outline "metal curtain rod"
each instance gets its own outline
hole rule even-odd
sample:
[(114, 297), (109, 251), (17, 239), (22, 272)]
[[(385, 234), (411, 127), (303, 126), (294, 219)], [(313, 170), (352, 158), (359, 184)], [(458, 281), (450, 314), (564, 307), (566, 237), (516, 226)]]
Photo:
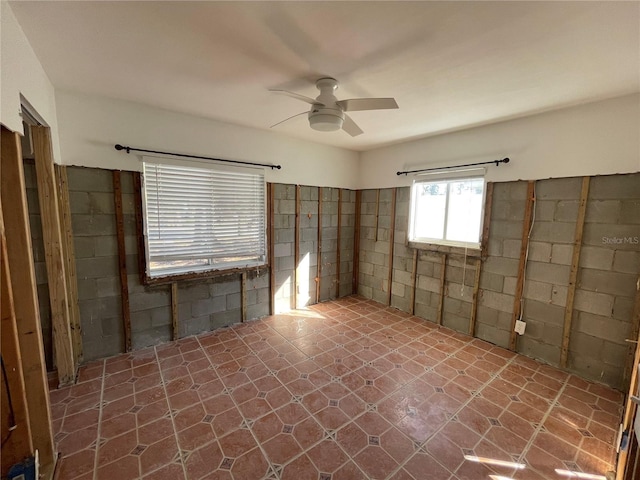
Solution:
[(211, 157), (176, 153), (141, 149), (121, 145), (116, 143), (115, 148), (117, 151), (125, 150), (128, 155), (132, 151), (151, 153), (196, 159), (210, 160), (214, 161), (238, 164), (255, 166), (268, 167), (272, 169), (282, 169), (281, 165), (266, 164), (247, 162), (234, 160), (222, 159)]
[(402, 175), (406, 175), (414, 173), (419, 173), (428, 171), (441, 170), (456, 168), (475, 166), (489, 164), (494, 164), (497, 166), (502, 163), (509, 163), (510, 159), (507, 157), (503, 159), (483, 162), (482, 162), (451, 166), (439, 167), (430, 168), (414, 170), (410, 171), (398, 171), (397, 174), (398, 176)]

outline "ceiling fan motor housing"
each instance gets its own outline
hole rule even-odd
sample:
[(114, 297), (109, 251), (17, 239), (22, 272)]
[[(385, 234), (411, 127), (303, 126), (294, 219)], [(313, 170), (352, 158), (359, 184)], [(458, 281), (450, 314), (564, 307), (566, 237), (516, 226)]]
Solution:
[(308, 116), (311, 128), (320, 131), (335, 131), (341, 129), (344, 121), (344, 111), (336, 104), (337, 100), (334, 94), (338, 87), (338, 82), (333, 78), (328, 77), (317, 80), (316, 87), (320, 90), (320, 94), (317, 98), (318, 104), (314, 104), (311, 109)]

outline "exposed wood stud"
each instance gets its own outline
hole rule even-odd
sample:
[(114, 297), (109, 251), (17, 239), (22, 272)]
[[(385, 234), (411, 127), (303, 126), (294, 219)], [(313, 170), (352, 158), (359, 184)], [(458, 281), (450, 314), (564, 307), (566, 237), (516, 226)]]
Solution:
[(81, 325), (79, 309), (75, 254), (69, 198), (67, 167), (65, 166), (55, 165), (57, 191), (58, 195), (58, 208), (60, 219), (63, 253), (63, 257), (65, 264), (65, 274), (67, 287), (68, 301), (68, 306), (71, 329), (72, 344), (74, 359), (77, 365), (83, 360), (83, 349), (81, 331)]
[(179, 318), (178, 301), (179, 303), (178, 294), (178, 285), (176, 281), (171, 284), (171, 303), (172, 325), (172, 338), (175, 342), (179, 337)]
[(488, 254), (488, 243), (489, 239), (490, 227), (492, 208), (493, 197), (494, 183), (489, 181), (486, 185), (485, 202), (484, 208), (483, 223), (482, 235), (481, 244), (481, 256), (484, 260)]
[[(640, 349), (640, 277), (638, 277), (636, 283), (636, 292), (633, 310), (632, 310), (630, 339), (638, 339), (639, 341), (636, 345), (638, 349)], [(636, 350), (633, 344), (630, 344), (627, 361), (626, 362), (623, 378), (623, 382), (634, 374), (637, 374), (637, 367), (638, 361), (634, 362), (634, 356), (640, 354), (640, 352), (635, 353)]]
[(354, 237), (353, 266), (352, 294), (358, 294), (359, 276), (360, 244), (361, 211), (362, 197), (362, 190), (356, 190), (355, 216)]
[(447, 254), (443, 252), (441, 259), (440, 284), (440, 296), (439, 300), (437, 321), (438, 325), (442, 325), (443, 321), (443, 310), (445, 294), (446, 278), (446, 274)]
[(241, 286), (241, 322), (247, 321), (247, 275), (246, 271), (243, 271), (240, 276)]
[(25, 184), (20, 143), (20, 135), (1, 127), (0, 152), (1, 163), (0, 190), (2, 204), (12, 206), (3, 211), (3, 216), (8, 254), (7, 256), (13, 291), (21, 292), (14, 299), (14, 305), (20, 349), (24, 354), (21, 358), (33, 445), (39, 451), (41, 471), (52, 473), (55, 462), (50, 403), (36, 286)]
[(392, 289), (393, 275), (393, 271), (394, 239), (395, 230), (396, 210), (397, 188), (392, 188), (391, 215), (389, 235), (389, 267), (387, 281), (388, 286), (387, 299), (387, 305), (391, 306)]
[(374, 241), (378, 242), (378, 234), (379, 218), (380, 196), (380, 189), (376, 189), (376, 204), (375, 215), (374, 236)]
[(113, 170), (113, 177), (114, 196), (115, 210), (118, 258), (118, 264), (121, 292), (121, 308), (124, 336), (124, 351), (129, 353), (132, 349), (131, 326), (128, 281), (126, 259), (126, 253), (123, 208), (122, 203), (121, 172), (118, 170)]
[[(4, 224), (0, 207), (0, 221), (1, 243), (0, 259), (1, 269), (0, 284), (1, 294), (0, 298), (1, 316), (1, 352), (6, 374), (6, 383), (2, 382), (1, 387), (5, 395), (11, 394), (13, 412), (12, 425), (6, 422), (7, 418), (3, 416), (3, 438), (1, 461), (3, 473), (13, 465), (21, 461), (33, 453), (33, 447), (25, 389), (17, 329), (10, 275), (8, 264)], [(8, 430), (15, 426), (13, 431)], [(3, 409), (4, 416), (6, 404)]]
[(134, 205), (135, 219), (136, 239), (138, 266), (138, 270), (141, 284), (146, 284), (146, 252), (144, 234), (143, 212), (142, 199), (142, 176), (140, 172), (133, 172)]
[(521, 245), (519, 261), (516, 288), (515, 293), (513, 310), (510, 328), (510, 339), (509, 346), (510, 350), (515, 351), (517, 347), (517, 334), (515, 331), (516, 322), (519, 318), (521, 313), (523, 290), (525, 278), (526, 254), (528, 246), (533, 214), (533, 209), (535, 201), (534, 195), (535, 191), (535, 181), (529, 181), (527, 187), (527, 193), (523, 223), (521, 241)]
[[(628, 389), (625, 404), (624, 414), (621, 427), (623, 431), (627, 431), (634, 421), (635, 415), (638, 415), (636, 403), (632, 400), (632, 396), (637, 394), (638, 388), (638, 366), (640, 363), (640, 333), (637, 326), (640, 325), (640, 277), (637, 277), (636, 292), (634, 306), (631, 320), (632, 324), (632, 335), (629, 340), (638, 340), (635, 344), (632, 343), (629, 349), (629, 355), (623, 377), (623, 383), (629, 376)], [(630, 478), (624, 474), (634, 460), (629, 456), (629, 449), (625, 450), (621, 450), (618, 457), (616, 473), (616, 479), (621, 480), (624, 478)]]
[(33, 140), (37, 184), (44, 244), (48, 286), (51, 310), (51, 319), (55, 360), (60, 385), (69, 385), (75, 383), (76, 364), (73, 352), (68, 304), (68, 298), (60, 223), (50, 129), (42, 126), (30, 126)]
[(476, 326), (477, 314), (478, 298), (480, 283), (482, 260), (478, 258), (475, 263), (475, 274), (473, 291), (472, 298), (471, 316), (470, 320), (469, 331), (469, 335), (474, 336), (475, 338)]
[(317, 242), (317, 256), (316, 260), (317, 264), (316, 281), (316, 302), (320, 303), (321, 299), (320, 298), (321, 276), (322, 272), (322, 202), (323, 188), (318, 186), (318, 219)]
[(275, 315), (275, 298), (274, 298), (276, 286), (275, 281), (275, 269), (274, 246), (275, 242), (274, 223), (274, 183), (267, 183), (267, 201), (268, 215), (267, 219), (268, 227), (268, 236), (267, 240), (268, 248), (269, 276), (269, 307), (270, 315)]
[(410, 293), (410, 309), (409, 313), (414, 316), (415, 310), (415, 301), (417, 281), (417, 271), (419, 258), (418, 249), (414, 249), (413, 253), (412, 268), (412, 281)]
[(583, 177), (578, 211), (575, 229), (572, 258), (567, 294), (564, 318), (563, 334), (561, 351), (560, 366), (565, 369), (567, 365), (573, 313), (573, 308), (576, 288), (583, 234), (587, 203), (590, 184), (590, 176)]
[(336, 266), (336, 279), (335, 284), (336, 288), (335, 297), (338, 298), (340, 297), (340, 289), (341, 267), (341, 240), (342, 218), (342, 201), (343, 203), (342, 189), (338, 188), (338, 198), (337, 239)]
[(300, 213), (301, 209), (301, 186), (296, 184), (295, 197), (295, 221), (294, 244), (294, 259), (293, 284), (293, 294), (292, 298), (293, 302), (292, 308), (297, 309), (298, 307), (298, 295), (300, 287), (299, 282), (300, 240), (300, 227), (301, 217)]

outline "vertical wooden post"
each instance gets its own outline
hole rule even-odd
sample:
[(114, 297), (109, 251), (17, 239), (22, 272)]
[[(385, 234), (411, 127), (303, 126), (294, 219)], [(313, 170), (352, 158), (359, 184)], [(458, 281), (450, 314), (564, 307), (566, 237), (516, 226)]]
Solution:
[(320, 304), (320, 290), (321, 284), (322, 262), (322, 202), (323, 188), (318, 186), (318, 219), (317, 242), (317, 262), (316, 285), (316, 302)]
[(336, 266), (336, 288), (335, 297), (338, 298), (340, 297), (340, 288), (341, 266), (341, 240), (342, 218), (342, 190), (340, 187), (338, 190), (338, 212), (337, 239)]
[(60, 220), (62, 238), (63, 256), (65, 264), (65, 270), (68, 298), (69, 301), (68, 306), (71, 328), (72, 344), (74, 359), (77, 365), (82, 361), (83, 355), (83, 349), (81, 333), (81, 325), (78, 300), (77, 280), (75, 254), (70, 207), (67, 172), (67, 166), (56, 165), (55, 167), (58, 198), (58, 208)]
[(374, 241), (378, 242), (378, 237), (379, 217), (380, 195), (380, 189), (376, 189), (376, 201), (375, 220), (375, 224)]
[(247, 293), (246, 289), (247, 275), (246, 271), (241, 272), (241, 322), (247, 321)]
[(275, 238), (274, 215), (274, 183), (267, 183), (267, 197), (268, 217), (267, 215), (268, 236), (267, 240), (268, 244), (269, 279), (269, 299), (270, 305), (269, 310), (271, 315), (275, 315), (275, 297), (274, 299), (276, 285), (275, 278), (275, 263), (274, 252)]
[(479, 257), (476, 261), (475, 270), (474, 286), (473, 288), (472, 301), (471, 316), (469, 328), (469, 335), (474, 336), (475, 338), (476, 324), (477, 314), (478, 298), (480, 282), (482, 260)]
[(493, 198), (494, 182), (490, 182), (486, 184), (485, 202), (483, 216), (483, 223), (481, 245), (481, 256), (484, 260), (488, 254), (488, 246), (490, 227), (492, 207)]
[(440, 284), (440, 294), (438, 310), (438, 314), (437, 321), (438, 325), (442, 325), (443, 319), (443, 310), (445, 293), (446, 279), (446, 272), (447, 254), (443, 252), (441, 261)]
[(389, 268), (387, 282), (388, 282), (387, 305), (391, 305), (392, 290), (393, 274), (393, 270), (394, 240), (395, 230), (396, 208), (397, 192), (397, 188), (393, 187), (392, 190), (391, 217), (390, 223), (389, 240)]
[(124, 336), (124, 351), (129, 353), (132, 349), (131, 326), (129, 299), (128, 281), (126, 261), (126, 252), (124, 226), (124, 220), (122, 203), (121, 174), (120, 170), (113, 170), (113, 177), (114, 195), (118, 256), (119, 274), (121, 290), (121, 308)]
[[(23, 374), (13, 299), (13, 294), (7, 256), (6, 242), (2, 212), (0, 207), (0, 232), (1, 236), (0, 255), (1, 272), (0, 281), (1, 333), (0, 337), (3, 367), (3, 377), (6, 373), (6, 383), (2, 382), (1, 387), (3, 394), (2, 401), (11, 394), (11, 403), (9, 408), (6, 404), (2, 405), (3, 420), (2, 437), (3, 442), (1, 460), (2, 472), (6, 472), (8, 468), (33, 454), (33, 449)], [(9, 424), (4, 413), (10, 411)]]
[(60, 224), (50, 130), (48, 127), (32, 126), (31, 129), (33, 141), (36, 172), (44, 244), (47, 275), (51, 309), (51, 316), (54, 350), (59, 382), (60, 386), (75, 383), (76, 363), (74, 358), (68, 305), (69, 305), (62, 245), (62, 240)]
[(172, 338), (175, 342), (179, 337), (179, 321), (178, 298), (178, 285), (176, 281), (171, 284), (171, 303), (172, 325)]
[(300, 236), (300, 224), (301, 220), (300, 216), (301, 202), (301, 189), (300, 185), (296, 185), (295, 196), (295, 221), (294, 244), (294, 260), (293, 283), (293, 308), (296, 309), (298, 308), (299, 278)]
[(564, 318), (563, 334), (560, 363), (561, 367), (565, 368), (567, 365), (573, 313), (573, 309), (582, 243), (584, 224), (590, 184), (590, 177), (584, 176), (582, 183), (580, 200), (575, 230), (572, 259), (567, 295)]
[(142, 199), (142, 177), (140, 172), (133, 172), (134, 205), (137, 253), (138, 261), (138, 268), (141, 284), (145, 284), (146, 270), (146, 252), (144, 234)]
[(419, 257), (418, 253), (418, 249), (414, 249), (413, 253), (412, 270), (412, 281), (410, 293), (410, 314), (414, 316), (415, 310), (415, 299), (417, 279), (418, 257)]
[[(640, 277), (638, 277), (636, 285), (637, 286), (631, 322), (634, 335), (630, 337), (630, 340), (637, 340), (630, 349), (629, 356), (623, 378), (630, 376), (630, 380), (625, 403), (625, 408), (622, 423), (622, 430), (627, 432), (634, 420), (634, 416), (638, 414), (636, 405), (631, 396), (637, 395), (638, 387), (638, 366), (640, 363), (640, 333), (636, 326), (640, 325)], [(633, 460), (629, 454), (629, 449), (621, 450), (618, 457), (616, 475), (616, 480), (629, 479), (625, 475), (628, 468), (629, 460)]]
[(49, 395), (36, 286), (23, 166), (19, 135), (2, 127), (0, 143), (1, 151), (0, 158), (1, 162), (0, 191), (8, 255), (7, 256), (13, 292), (21, 292), (14, 299), (14, 305), (20, 350), (25, 353), (21, 358), (33, 445), (39, 451), (41, 471), (52, 473), (55, 460)]
[(515, 352), (517, 345), (517, 334), (515, 330), (516, 321), (519, 319), (521, 311), (526, 259), (526, 252), (528, 247), (534, 203), (535, 181), (528, 181), (527, 194), (521, 240), (521, 245), (519, 261), (517, 281), (514, 299), (514, 304), (511, 322), (509, 348)]
[(358, 292), (359, 279), (360, 241), (361, 215), (362, 190), (357, 190), (356, 193), (355, 218), (354, 235), (353, 267), (352, 294), (357, 294)]

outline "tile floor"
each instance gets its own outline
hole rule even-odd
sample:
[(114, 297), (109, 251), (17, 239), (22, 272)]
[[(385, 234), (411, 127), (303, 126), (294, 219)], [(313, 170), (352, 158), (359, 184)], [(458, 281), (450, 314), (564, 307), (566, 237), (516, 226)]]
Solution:
[(622, 394), (494, 346), (355, 296), (285, 315), (275, 316), (82, 366), (77, 385), (51, 392), (55, 437), (62, 459), (58, 468), (58, 479), (235, 479), (354, 480), (361, 479), (564, 479), (555, 469), (601, 474), (613, 468), (615, 454), (612, 448), (621, 411)]

